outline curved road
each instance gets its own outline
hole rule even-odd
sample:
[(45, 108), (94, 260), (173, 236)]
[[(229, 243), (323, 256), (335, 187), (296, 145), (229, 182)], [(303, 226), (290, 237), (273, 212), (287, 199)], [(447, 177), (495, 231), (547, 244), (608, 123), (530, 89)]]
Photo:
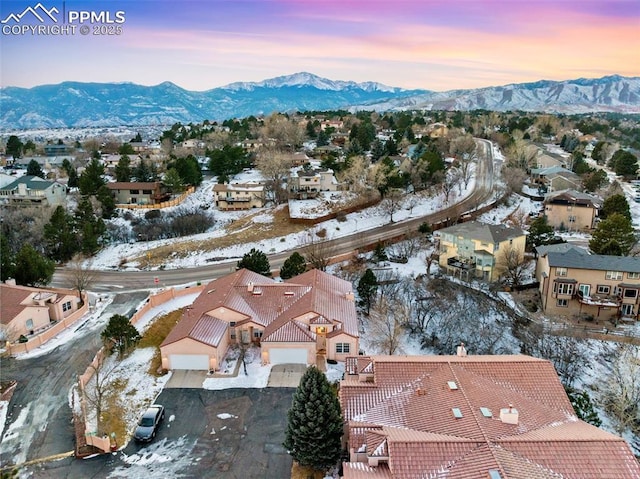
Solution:
[[(440, 222), (474, 210), (480, 205), (491, 199), (494, 183), (494, 161), (491, 144), (488, 140), (476, 139), (479, 149), (475, 187), (472, 194), (457, 204), (428, 215), (381, 226), (363, 232), (359, 232), (327, 241), (322, 246), (334, 256), (349, 253), (380, 242), (384, 242), (400, 236), (409, 231), (415, 230), (424, 222), (431, 224)], [(198, 267), (164, 270), (138, 271), (95, 271), (90, 290), (116, 292), (120, 291), (145, 290), (160, 286), (169, 286), (201, 281), (206, 282), (235, 271), (236, 260)], [(58, 287), (68, 287), (72, 284), (73, 272), (60, 267), (54, 275), (51, 286)], [(295, 250), (269, 255), (270, 266), (274, 269), (279, 269), (283, 263)], [(154, 279), (158, 278), (159, 284), (155, 284)]]

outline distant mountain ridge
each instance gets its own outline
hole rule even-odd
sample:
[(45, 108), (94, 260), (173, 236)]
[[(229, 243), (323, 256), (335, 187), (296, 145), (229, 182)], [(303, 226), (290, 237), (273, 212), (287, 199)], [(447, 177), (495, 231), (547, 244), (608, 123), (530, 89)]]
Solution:
[(188, 91), (170, 82), (152, 86), (144, 86), (131, 83), (92, 83), (70, 82), (26, 88), (10, 87), (0, 88), (0, 130), (37, 128), (165, 125), (242, 117), (280, 112), (338, 109), (392, 111), (412, 109), (441, 110), (468, 110), (483, 109), (499, 111), (513, 110), (576, 113), (607, 111), (632, 113), (640, 112), (640, 78), (614, 75), (595, 79), (581, 79), (562, 81), (542, 81), (477, 89), (436, 92), (425, 90), (407, 90), (372, 82), (335, 81), (305, 72), (255, 82), (238, 82), (202, 92)]

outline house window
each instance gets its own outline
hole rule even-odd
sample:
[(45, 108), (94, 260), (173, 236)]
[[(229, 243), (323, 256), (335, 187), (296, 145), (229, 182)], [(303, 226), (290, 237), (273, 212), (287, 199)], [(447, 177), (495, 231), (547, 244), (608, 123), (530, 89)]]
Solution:
[(583, 297), (587, 297), (590, 296), (590, 287), (592, 287), (588, 284), (580, 284), (579, 287), (579, 291), (582, 292)]
[(640, 279), (640, 272), (629, 272), (627, 273), (628, 279)]
[(568, 300), (566, 299), (557, 299), (557, 304), (556, 302), (557, 307), (568, 307)]
[(231, 327), (235, 327), (236, 323), (235, 321), (230, 321), (229, 326)]
[(63, 312), (65, 312), (71, 310), (71, 301), (66, 301), (68, 302), (63, 303), (62, 308)]
[(130, 190), (130, 194), (134, 195), (135, 193), (136, 195), (139, 194), (139, 190)]
[(567, 268), (563, 267), (556, 267), (556, 276), (566, 277), (568, 273)]
[(568, 217), (568, 221), (571, 223), (575, 223), (576, 221), (576, 216), (569, 215), (571, 216)]
[(33, 328), (33, 319), (27, 319), (25, 325), (26, 329), (28, 330), (32, 330)]
[(622, 280), (623, 278), (623, 273), (619, 271), (607, 271), (605, 277), (605, 279), (610, 280)]
[(350, 351), (350, 343), (336, 343), (336, 353), (349, 353)]
[(143, 194), (147, 195), (151, 195), (152, 194), (152, 190), (143, 190)]
[(632, 316), (633, 314), (633, 304), (622, 304), (621, 311), (622, 315), (627, 316)]
[(263, 331), (259, 330), (254, 330), (254, 338), (258, 339), (262, 337), (263, 333)]
[(597, 294), (609, 294), (610, 292), (610, 286), (608, 285), (598, 285), (597, 288)]
[(556, 293), (562, 295), (572, 295), (574, 291), (574, 284), (572, 283), (556, 283), (554, 288)]
[(625, 289), (623, 294), (624, 298), (636, 298), (637, 296), (637, 290), (635, 289)]

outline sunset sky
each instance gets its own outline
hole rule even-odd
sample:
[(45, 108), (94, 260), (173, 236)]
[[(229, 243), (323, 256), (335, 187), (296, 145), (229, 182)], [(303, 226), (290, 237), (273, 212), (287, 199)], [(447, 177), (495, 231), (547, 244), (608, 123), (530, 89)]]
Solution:
[(109, 12), (112, 19), (117, 11), (125, 12), (121, 35), (82, 35), (77, 29), (73, 35), (39, 35), (16, 33), (21, 26), (41, 24), (30, 12), (18, 22), (8, 16), (21, 13), (28, 7), (35, 8), (39, 1), (0, 1), (2, 33), (0, 40), (0, 85), (28, 87), (70, 80), (88, 82), (132, 82), (151, 86), (168, 80), (188, 90), (206, 90), (237, 81), (254, 81), (304, 71), (335, 80), (376, 81), (392, 86), (440, 91), (542, 80), (561, 80), (609, 75), (640, 76), (640, 0), (437, 0), (138, 0), (40, 1), (47, 10)]

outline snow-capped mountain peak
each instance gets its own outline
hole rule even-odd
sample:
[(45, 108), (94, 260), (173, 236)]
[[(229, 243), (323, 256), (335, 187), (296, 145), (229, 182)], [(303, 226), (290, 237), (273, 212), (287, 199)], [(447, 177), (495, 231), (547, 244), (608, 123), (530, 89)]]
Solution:
[(242, 90), (251, 91), (257, 88), (273, 88), (296, 87), (312, 87), (319, 90), (338, 91), (349, 89), (360, 89), (369, 92), (373, 91), (388, 92), (398, 92), (403, 90), (374, 82), (367, 82), (359, 83), (352, 81), (335, 81), (307, 72), (299, 72), (290, 75), (280, 76), (258, 82), (234, 82), (221, 88), (235, 91)]

